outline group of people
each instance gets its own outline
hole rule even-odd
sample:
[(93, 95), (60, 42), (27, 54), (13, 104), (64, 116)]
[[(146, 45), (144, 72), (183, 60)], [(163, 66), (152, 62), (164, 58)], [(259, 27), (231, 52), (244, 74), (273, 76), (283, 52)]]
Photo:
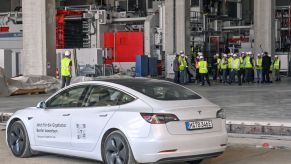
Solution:
[[(277, 55), (272, 59), (271, 55), (266, 52), (257, 54), (256, 56), (251, 52), (243, 52), (241, 53), (216, 54), (213, 61), (211, 65), (212, 70), (213, 80), (223, 83), (231, 84), (237, 82), (239, 86), (243, 83), (272, 83), (272, 70), (275, 74), (276, 81), (281, 81), (280, 74), (281, 62), (279, 57)], [(210, 87), (209, 73), (208, 66), (209, 66), (202, 53), (197, 54), (194, 62), (186, 56), (184, 52), (182, 51), (176, 55), (176, 57), (173, 63), (173, 69), (175, 73), (174, 82), (184, 84), (191, 82), (191, 77), (194, 76), (192, 72), (196, 72), (196, 76), (195, 80), (203, 86), (205, 82), (205, 79)]]

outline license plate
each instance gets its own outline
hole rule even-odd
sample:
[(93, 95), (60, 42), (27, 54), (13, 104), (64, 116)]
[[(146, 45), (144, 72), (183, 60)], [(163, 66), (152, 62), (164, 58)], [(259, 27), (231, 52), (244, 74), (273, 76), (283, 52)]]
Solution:
[(213, 128), (213, 124), (212, 121), (208, 120), (201, 120), (197, 121), (189, 121), (185, 122), (186, 126), (186, 129), (189, 130), (205, 129), (209, 129)]

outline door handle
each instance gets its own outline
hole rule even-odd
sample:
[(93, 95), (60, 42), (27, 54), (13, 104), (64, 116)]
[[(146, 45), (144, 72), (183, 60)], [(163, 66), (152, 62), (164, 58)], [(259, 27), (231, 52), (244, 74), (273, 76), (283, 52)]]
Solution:
[(63, 114), (63, 116), (70, 116), (70, 114)]
[(100, 117), (107, 117), (107, 114), (102, 114), (100, 115), (98, 116)]

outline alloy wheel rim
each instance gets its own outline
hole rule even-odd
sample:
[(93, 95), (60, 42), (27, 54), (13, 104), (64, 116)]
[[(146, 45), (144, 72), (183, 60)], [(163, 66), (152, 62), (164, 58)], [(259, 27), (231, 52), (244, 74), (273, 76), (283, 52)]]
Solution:
[(124, 142), (118, 137), (113, 137), (109, 139), (106, 144), (105, 153), (107, 161), (110, 164), (123, 164), (127, 163), (127, 153), (128, 155)]
[(24, 138), (24, 134), (23, 130), (19, 127), (13, 127), (10, 132), (10, 136), (9, 140), (10, 146), (14, 154), (21, 154), (22, 151), (24, 147), (24, 142), (25, 142)]

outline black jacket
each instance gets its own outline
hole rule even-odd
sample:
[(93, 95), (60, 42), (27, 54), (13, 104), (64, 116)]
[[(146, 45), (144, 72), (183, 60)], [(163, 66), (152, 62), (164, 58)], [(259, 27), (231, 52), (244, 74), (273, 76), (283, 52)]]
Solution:
[(262, 68), (265, 69), (270, 69), (271, 63), (271, 57), (267, 56), (263, 56), (262, 61)]

